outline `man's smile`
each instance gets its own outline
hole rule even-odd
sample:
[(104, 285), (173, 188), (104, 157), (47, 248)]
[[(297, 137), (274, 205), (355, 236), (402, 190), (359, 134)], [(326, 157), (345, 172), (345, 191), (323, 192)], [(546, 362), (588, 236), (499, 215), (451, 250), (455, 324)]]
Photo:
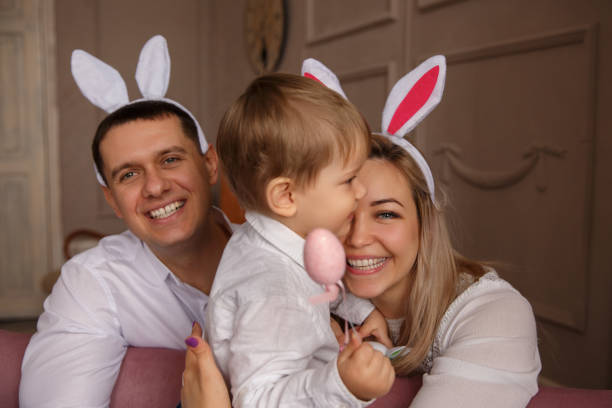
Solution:
[(155, 209), (148, 212), (149, 217), (155, 219), (163, 219), (168, 217), (173, 214), (181, 208), (182, 208), (185, 203), (185, 200), (179, 200), (166, 205), (166, 206)]

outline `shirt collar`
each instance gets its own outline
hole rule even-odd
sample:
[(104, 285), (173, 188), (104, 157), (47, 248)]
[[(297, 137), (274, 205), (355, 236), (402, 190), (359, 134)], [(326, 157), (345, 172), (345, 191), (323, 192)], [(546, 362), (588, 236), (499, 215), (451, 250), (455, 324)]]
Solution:
[[(148, 245), (141, 240), (139, 241), (143, 249), (144, 256), (151, 266), (151, 272), (144, 274), (151, 283), (160, 284), (169, 279), (173, 281), (177, 284), (181, 284), (183, 283), (166, 265), (161, 262), (148, 246)], [(223, 211), (218, 208), (213, 206), (212, 209), (215, 212), (212, 215), (214, 219), (227, 233), (231, 234), (237, 227), (237, 225), (231, 223)]]
[(148, 246), (148, 245), (141, 240), (141, 244), (143, 248), (144, 255), (147, 260), (151, 266), (151, 270), (150, 273), (145, 273), (147, 280), (148, 278), (151, 283), (160, 285), (162, 283), (170, 276), (174, 279), (175, 282), (178, 282), (179, 280), (171, 271), (168, 267), (161, 262)]
[(304, 268), (303, 251), (305, 240), (292, 230), (282, 223), (264, 215), (253, 211), (247, 211), (245, 215), (246, 220), (257, 233), (270, 243), (288, 256), (301, 267)]

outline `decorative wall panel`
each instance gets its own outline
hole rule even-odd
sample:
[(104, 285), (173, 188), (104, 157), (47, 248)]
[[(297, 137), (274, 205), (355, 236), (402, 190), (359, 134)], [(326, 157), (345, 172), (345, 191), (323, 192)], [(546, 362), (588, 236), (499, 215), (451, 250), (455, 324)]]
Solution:
[(29, 177), (23, 175), (8, 175), (0, 178), (0, 197), (3, 197), (0, 213), (0, 224), (6, 233), (0, 234), (0, 284), (0, 298), (6, 295), (13, 297), (28, 293), (33, 286), (33, 278), (32, 274), (34, 270), (28, 243), (32, 228), (28, 212), (30, 208), (30, 200), (28, 192)]
[(357, 69), (352, 71), (337, 73), (343, 89), (350, 101), (358, 107), (366, 119), (373, 131), (379, 131), (381, 127), (382, 108), (395, 78), (396, 78), (396, 65), (392, 62), (384, 64), (374, 65)]
[(436, 111), (418, 129), (418, 140), (434, 164), (434, 170), (450, 194), (453, 205), (452, 217), (458, 220), (455, 236), (461, 249), (469, 256), (497, 260), (509, 265), (504, 274), (532, 303), (537, 316), (579, 331), (584, 329), (587, 300), (591, 200), (595, 91), (595, 27), (582, 27), (454, 53), (447, 54), (448, 74), (445, 98)]
[(25, 135), (21, 134), (24, 127), (23, 114), (23, 106), (24, 98), (23, 94), (25, 87), (23, 74), (24, 70), (23, 36), (19, 34), (10, 34), (0, 33), (0, 68), (0, 121), (0, 157), (15, 157), (23, 154), (24, 142)]
[(448, 5), (460, 1), (465, 1), (463, 0), (417, 0), (417, 7), (421, 10), (423, 10), (435, 7), (440, 7)]
[[(330, 40), (340, 37), (350, 35), (362, 30), (389, 23), (398, 19), (398, 0), (390, 0), (373, 2), (369, 0), (338, 0), (334, 1), (320, 0), (307, 0), (306, 7), (306, 28), (307, 32), (306, 39), (307, 44), (312, 44)], [(348, 8), (351, 12), (347, 13)]]
[(21, 4), (22, 3), (17, 0), (0, 0), (0, 16), (5, 15), (14, 15), (20, 12), (21, 8)]

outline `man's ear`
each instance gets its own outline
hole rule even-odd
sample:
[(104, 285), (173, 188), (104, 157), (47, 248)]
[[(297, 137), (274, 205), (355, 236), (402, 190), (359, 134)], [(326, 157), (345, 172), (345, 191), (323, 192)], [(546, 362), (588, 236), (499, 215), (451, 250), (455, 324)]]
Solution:
[(209, 145), (208, 151), (204, 154), (205, 165), (207, 169), (209, 177), (209, 181), (210, 185), (214, 185), (218, 179), (218, 156), (213, 146)]
[(111, 191), (108, 187), (102, 186), (100, 186), (104, 194), (104, 196), (107, 202), (113, 210), (118, 218), (123, 218), (122, 213), (121, 213), (117, 204)]
[(297, 208), (294, 192), (295, 188), (295, 183), (291, 178), (283, 177), (276, 177), (268, 183), (266, 187), (266, 199), (269, 208), (274, 214), (285, 217), (291, 217), (296, 214)]

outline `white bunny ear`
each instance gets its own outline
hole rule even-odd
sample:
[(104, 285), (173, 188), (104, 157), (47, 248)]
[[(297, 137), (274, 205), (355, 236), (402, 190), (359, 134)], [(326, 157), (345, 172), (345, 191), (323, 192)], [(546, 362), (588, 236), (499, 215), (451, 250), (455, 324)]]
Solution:
[(160, 35), (156, 35), (147, 41), (143, 47), (140, 54), (135, 76), (139, 88), (142, 94), (145, 99), (162, 99), (166, 93), (168, 87), (170, 75), (170, 59), (166, 41), (164, 37)]
[(348, 99), (341, 87), (338, 79), (334, 73), (319, 61), (313, 58), (309, 58), (303, 61), (301, 72), (302, 76), (308, 77), (316, 80), (338, 93), (346, 99)]
[(403, 136), (411, 130), (435, 108), (441, 99), (444, 87), (446, 72), (446, 61), (444, 56), (438, 55), (428, 59), (403, 77), (394, 85), (388, 97), (383, 111), (382, 122), (382, 129), (384, 133), (399, 136)]
[(86, 52), (81, 50), (74, 50), (71, 59), (71, 71), (76, 83), (85, 97), (94, 105), (110, 113), (129, 102), (126, 85), (121, 76), (114, 68)]

